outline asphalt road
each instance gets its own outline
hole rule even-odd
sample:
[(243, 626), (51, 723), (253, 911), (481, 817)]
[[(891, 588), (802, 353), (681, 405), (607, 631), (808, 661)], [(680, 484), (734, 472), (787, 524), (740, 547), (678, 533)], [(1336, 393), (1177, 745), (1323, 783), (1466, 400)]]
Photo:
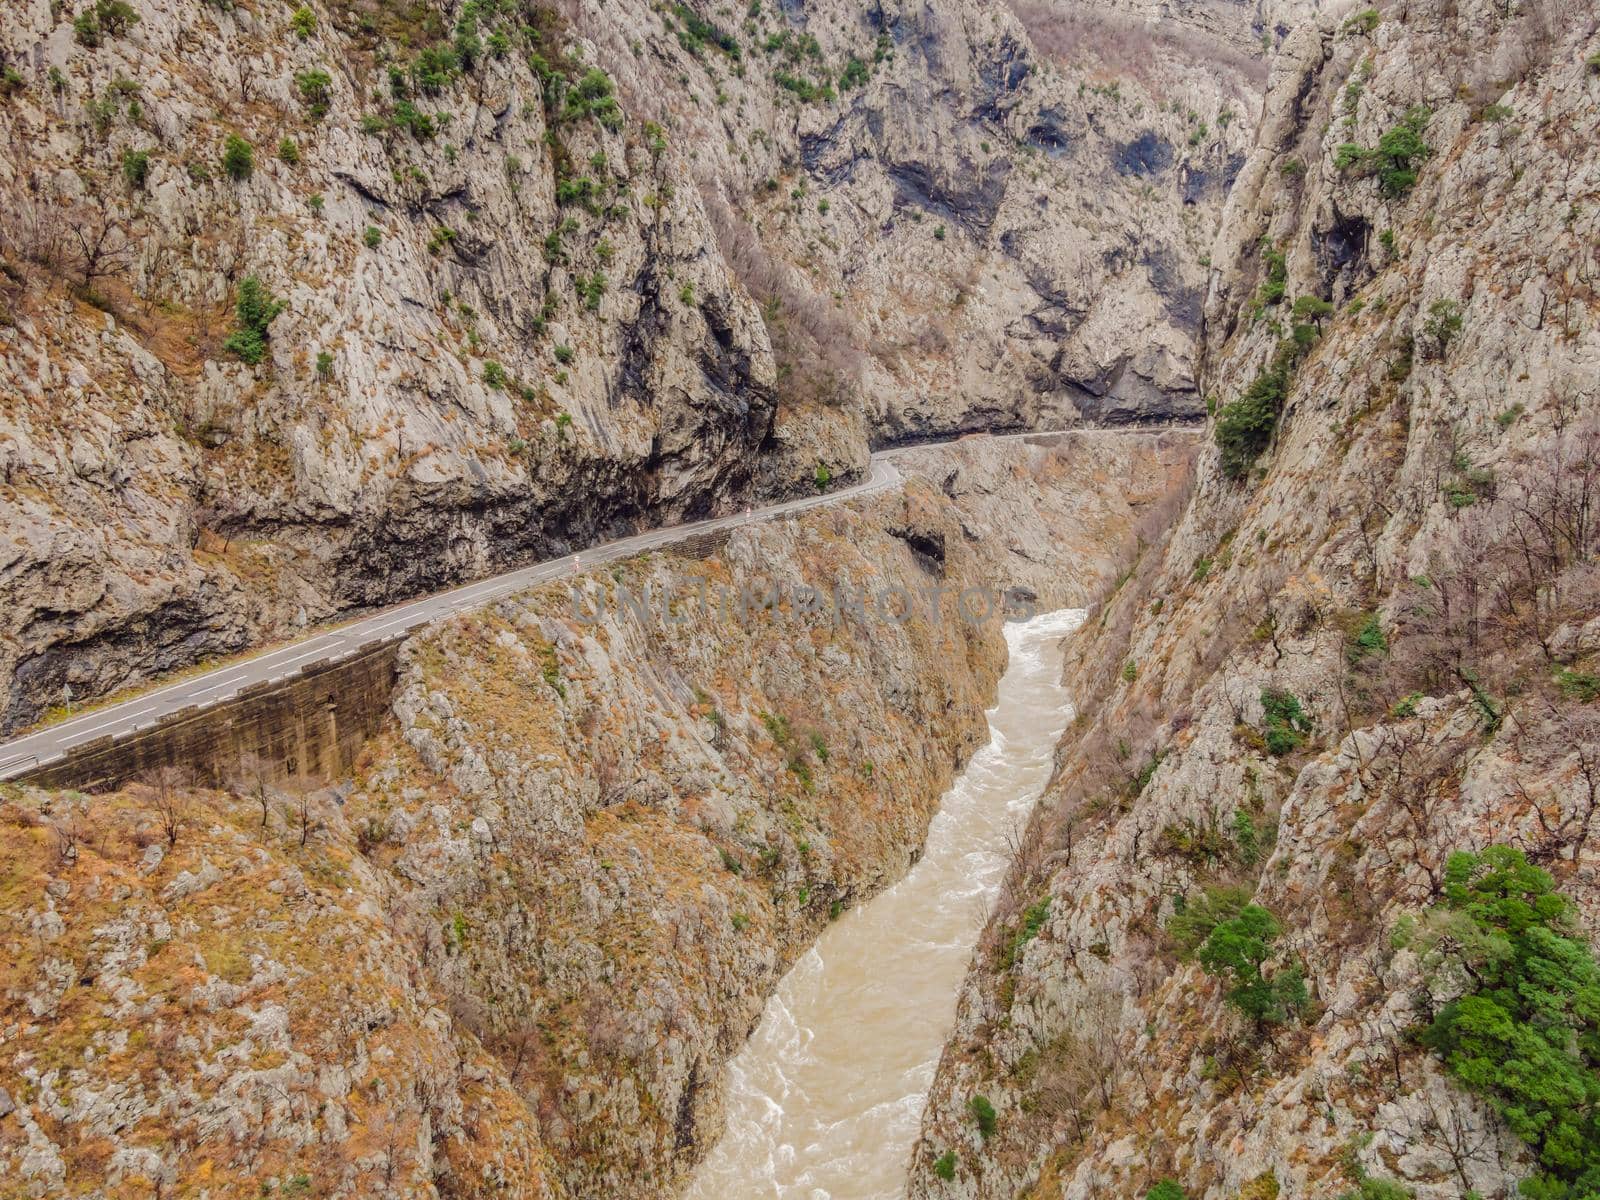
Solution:
[(66, 720), (0, 745), (0, 781), (61, 759), (74, 747), (108, 736), (122, 736), (158, 724), (178, 711), (194, 706), (207, 707), (230, 698), (251, 685), (276, 682), (315, 664), (347, 657), (364, 648), (451, 615), (575, 572), (575, 557), (582, 569), (635, 555), (711, 532), (782, 516), (895, 487), (902, 479), (892, 460), (898, 450), (874, 454), (867, 477), (859, 483), (821, 495), (779, 503), (743, 513), (654, 530), (592, 548), (576, 556), (547, 561), (405, 603), (353, 623), (206, 673), (153, 689), (131, 699)]

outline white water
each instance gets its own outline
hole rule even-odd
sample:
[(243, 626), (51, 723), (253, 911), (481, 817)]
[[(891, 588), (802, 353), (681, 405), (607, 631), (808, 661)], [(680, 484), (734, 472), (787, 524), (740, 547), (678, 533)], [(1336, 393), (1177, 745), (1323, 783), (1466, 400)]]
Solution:
[(691, 1181), (686, 1200), (897, 1200), (904, 1195), (905, 1172), (942, 1045), (953, 1025), (957, 992), (1006, 865), (1006, 835), (1021, 825), (1049, 778), (1054, 746), (1073, 714), (1061, 676), (1060, 639), (1083, 623), (1082, 610), (1065, 610), (1006, 628), (1010, 659), (988, 718), (992, 736), (947, 794), (931, 825), (924, 856), (902, 881), (830, 926), (780, 983), (748, 1044), (731, 1063), (728, 1130)]

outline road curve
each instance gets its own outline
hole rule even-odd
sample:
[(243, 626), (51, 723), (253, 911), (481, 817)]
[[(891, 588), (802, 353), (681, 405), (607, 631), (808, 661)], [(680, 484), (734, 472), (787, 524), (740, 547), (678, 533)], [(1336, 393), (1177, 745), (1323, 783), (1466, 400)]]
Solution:
[(255, 684), (273, 683), (320, 663), (347, 657), (372, 644), (399, 636), (436, 620), (573, 573), (575, 560), (584, 568), (628, 557), (703, 534), (798, 512), (814, 507), (886, 490), (899, 484), (901, 477), (891, 460), (896, 451), (873, 454), (868, 474), (861, 482), (823, 494), (779, 503), (733, 515), (657, 529), (590, 548), (579, 555), (550, 560), (408, 602), (347, 625), (200, 675), (178, 681), (0, 744), (0, 782), (63, 758), (76, 746), (109, 736), (124, 736), (156, 724), (185, 708), (212, 706)]
[[(893, 459), (937, 442), (873, 453), (867, 475), (861, 482), (820, 495), (778, 503), (737, 514), (661, 528), (444, 591), (393, 607), (352, 623), (209, 672), (152, 689), (121, 703), (103, 707), (0, 745), (0, 782), (62, 759), (74, 748), (98, 739), (124, 736), (151, 727), (186, 708), (212, 706), (253, 685), (278, 682), (311, 666), (345, 658), (373, 644), (400, 636), (434, 621), (573, 573), (576, 563), (584, 568), (628, 557), (702, 535), (891, 489), (902, 481)], [(985, 436), (1000, 441), (1049, 436), (1070, 431), (1038, 431)]]

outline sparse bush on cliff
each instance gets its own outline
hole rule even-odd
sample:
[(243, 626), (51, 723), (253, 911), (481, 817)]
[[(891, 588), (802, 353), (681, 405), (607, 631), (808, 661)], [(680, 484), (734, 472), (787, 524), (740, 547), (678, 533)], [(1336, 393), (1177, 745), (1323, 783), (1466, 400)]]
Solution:
[(1247, 887), (1208, 887), (1192, 899), (1180, 895), (1174, 898), (1174, 912), (1165, 929), (1177, 946), (1180, 956), (1191, 956), (1211, 935), (1218, 926), (1237, 917), (1250, 901), (1251, 892)]
[(1297, 697), (1285, 691), (1269, 688), (1262, 691), (1260, 699), (1264, 712), (1264, 733), (1266, 748), (1270, 754), (1280, 757), (1298, 748), (1313, 729), (1313, 725)]
[(948, 1150), (933, 1163), (932, 1169), (935, 1176), (941, 1180), (948, 1182), (953, 1181), (956, 1175), (957, 1158), (953, 1151)]
[(1296, 963), (1286, 965), (1269, 974), (1265, 969), (1282, 928), (1272, 914), (1262, 906), (1246, 905), (1236, 917), (1216, 925), (1196, 954), (1205, 972), (1229, 980), (1226, 1001), (1258, 1026), (1281, 1024), (1297, 1017), (1309, 1002), (1302, 971)]
[(312, 119), (319, 119), (327, 113), (331, 105), (331, 91), (332, 79), (327, 71), (317, 68), (298, 73), (295, 78), (296, 87), (302, 102), (306, 105)]
[(134, 150), (130, 148), (124, 151), (122, 165), (125, 179), (131, 189), (138, 191), (145, 188), (148, 177), (150, 164), (150, 152), (146, 150)]
[(249, 365), (258, 365), (265, 356), (269, 337), (268, 329), (271, 323), (287, 307), (284, 302), (273, 298), (257, 276), (249, 275), (241, 282), (236, 303), (236, 312), (239, 328), (226, 339), (223, 347)]
[(1289, 372), (1284, 362), (1277, 360), (1257, 376), (1239, 400), (1223, 406), (1219, 412), (1214, 437), (1221, 451), (1221, 464), (1224, 474), (1230, 479), (1241, 480), (1247, 477), (1251, 468), (1270, 443), (1288, 393)]
[(986, 1096), (980, 1094), (973, 1096), (969, 1102), (969, 1110), (977, 1125), (981, 1137), (986, 1141), (997, 1132), (997, 1114), (992, 1104)]
[(254, 154), (252, 145), (240, 136), (231, 133), (225, 141), (222, 165), (225, 174), (236, 182), (241, 182), (250, 178), (253, 173), (254, 163)]
[(1151, 1188), (1146, 1194), (1145, 1200), (1189, 1200), (1184, 1188), (1175, 1181), (1170, 1179), (1164, 1179)]
[(1417, 163), (1432, 154), (1432, 149), (1421, 136), (1432, 116), (1431, 110), (1422, 104), (1411, 108), (1400, 123), (1383, 134), (1375, 148), (1366, 148), (1354, 143), (1345, 143), (1339, 146), (1335, 156), (1335, 167), (1342, 171), (1356, 169), (1365, 174), (1375, 174), (1384, 195), (1394, 199), (1403, 198), (1417, 183)]
[(1452, 854), (1445, 868), (1444, 901), (1425, 914), (1415, 935), (1409, 925), (1396, 933), (1403, 943), (1413, 938), (1430, 969), (1430, 990), (1456, 996), (1434, 1012), (1422, 1038), (1463, 1085), (1488, 1099), (1514, 1133), (1533, 1149), (1540, 1168), (1519, 1190), (1531, 1200), (1578, 1200), (1600, 1193), (1600, 967), (1576, 920), (1573, 901), (1556, 891), (1550, 874), (1530, 864), (1520, 850), (1493, 845), (1481, 852)]
[(614, 130), (621, 127), (623, 116), (614, 94), (614, 85), (605, 70), (595, 67), (585, 73), (567, 94), (561, 117), (563, 121), (574, 121), (591, 116), (604, 127)]
[(1424, 322), (1423, 331), (1432, 343), (1436, 356), (1443, 357), (1450, 343), (1460, 332), (1463, 326), (1463, 318), (1459, 304), (1449, 299), (1439, 299), (1430, 304), (1428, 319)]
[(99, 46), (103, 37), (123, 35), (140, 20), (139, 13), (125, 0), (95, 0), (94, 4), (78, 15), (73, 23), (75, 37), (82, 44), (91, 48)]

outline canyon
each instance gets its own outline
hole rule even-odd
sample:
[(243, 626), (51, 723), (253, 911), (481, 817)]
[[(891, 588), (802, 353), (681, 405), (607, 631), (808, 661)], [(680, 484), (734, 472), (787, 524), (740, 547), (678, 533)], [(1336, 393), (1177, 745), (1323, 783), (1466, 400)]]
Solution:
[[(577, 571), (439, 619), (404, 639), (346, 767), (316, 775), (244, 754), (211, 778), (164, 767), (104, 792), (0, 783), (0, 1195), (895, 1197), (923, 1200), (1587, 1197), (1600, 1185), (1597, 1020), (1600, 589), (1600, 14), (1581, 0), (1398, 0), (1394, 3), (900, 0), (647, 4), (634, 0), (22, 1), (0, 15), (0, 660), (7, 734), (113, 695), (528, 562), (861, 479), (874, 450), (897, 445), (898, 485)], [(1523, 925), (1492, 925), (1489, 886), (1538, 911), (1540, 1067), (1573, 1091), (1554, 1100), (1492, 1068), (1533, 1049), (1466, 1051), (1456, 1021), (1479, 980), (1524, 960)], [(982, 620), (950, 601), (986, 595)]]

